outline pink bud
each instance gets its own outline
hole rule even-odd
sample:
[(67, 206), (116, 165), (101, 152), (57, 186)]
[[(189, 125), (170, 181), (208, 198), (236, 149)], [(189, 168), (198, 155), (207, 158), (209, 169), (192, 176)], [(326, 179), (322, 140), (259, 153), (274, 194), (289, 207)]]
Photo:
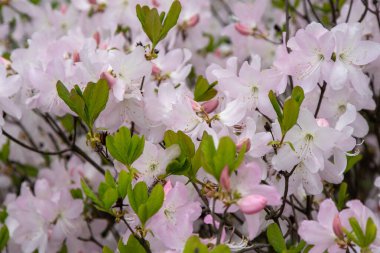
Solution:
[(241, 34), (245, 36), (248, 36), (252, 34), (252, 30), (247, 26), (240, 23), (236, 23), (235, 25), (235, 29)]
[(89, 3), (95, 5), (97, 4), (97, 0), (88, 0)]
[(158, 1), (159, 0), (152, 0), (152, 5), (155, 7), (159, 7), (160, 5)]
[(152, 70), (152, 74), (155, 75), (159, 75), (161, 73), (161, 69), (155, 64), (153, 64)]
[(237, 203), (241, 211), (245, 214), (255, 214), (259, 212), (264, 209), (267, 203), (267, 199), (263, 196), (259, 195), (252, 194), (254, 195), (249, 195), (240, 199)]
[(202, 106), (203, 110), (207, 113), (211, 113), (212, 112), (218, 107), (219, 103), (218, 99), (214, 99), (209, 101), (208, 101), (202, 104)]
[(97, 32), (93, 34), (93, 37), (96, 42), (97, 46), (99, 46), (101, 39), (100, 33), (98, 32)]
[(74, 63), (80, 62), (80, 57), (79, 53), (75, 50), (72, 55), (72, 59)]
[(116, 82), (116, 79), (108, 72), (102, 72), (100, 76), (100, 78), (106, 80), (107, 82), (109, 87), (112, 88)]
[(66, 13), (68, 8), (66, 4), (62, 4), (64, 5), (61, 5), (60, 10), (62, 14), (65, 14)]
[(237, 153), (238, 152), (240, 152), (243, 147), (244, 143), (246, 146), (246, 152), (248, 152), (250, 150), (251, 146), (251, 142), (249, 138), (245, 138), (243, 139), (236, 144)]
[(191, 105), (193, 110), (197, 112), (201, 111), (201, 105), (197, 102), (192, 99), (190, 99)]
[(316, 119), (316, 120), (319, 127), (329, 127), (329, 122), (324, 118), (320, 118)]
[(164, 190), (165, 196), (171, 191), (173, 187), (170, 180), (168, 180), (164, 186)]
[(344, 238), (344, 234), (343, 229), (340, 218), (339, 219), (339, 214), (337, 214), (334, 219), (333, 222), (333, 231), (335, 234), (339, 239), (343, 239)]
[(200, 19), (200, 17), (197, 13), (196, 15), (194, 15), (188, 19), (186, 23), (187, 25), (187, 27), (193, 27), (197, 25)]
[(220, 179), (220, 183), (225, 190), (229, 191), (230, 189), (230, 181), (229, 170), (228, 166), (225, 166), (221, 174)]

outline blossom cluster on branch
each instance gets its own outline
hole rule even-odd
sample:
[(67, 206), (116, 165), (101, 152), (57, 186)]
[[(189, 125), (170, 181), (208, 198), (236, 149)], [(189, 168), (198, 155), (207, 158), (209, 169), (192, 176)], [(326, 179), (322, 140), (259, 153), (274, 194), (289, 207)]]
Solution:
[(20, 253), (135, 253), (226, 253), (233, 252), (324, 253), (380, 253), (380, 202), (377, 194), (380, 185), (380, 3), (376, 0), (69, 0), (1, 0), (0, 5), (0, 236), (0, 252)]

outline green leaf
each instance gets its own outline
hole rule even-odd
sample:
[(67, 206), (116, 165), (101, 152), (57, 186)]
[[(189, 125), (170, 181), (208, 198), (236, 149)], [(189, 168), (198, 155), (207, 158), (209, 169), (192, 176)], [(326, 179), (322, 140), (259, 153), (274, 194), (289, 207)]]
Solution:
[(203, 76), (199, 76), (195, 85), (194, 94), (194, 100), (198, 102), (205, 101), (207, 101), (211, 99), (216, 96), (217, 92), (213, 87), (218, 83), (216, 82), (215, 82), (210, 85), (207, 80)]
[(109, 94), (109, 87), (106, 80), (102, 79), (101, 79), (96, 83), (88, 83), (83, 93), (83, 98), (85, 102), (87, 110), (89, 122), (90, 122), (92, 126), (93, 124), (98, 117), (101, 112), (103, 111), (106, 106), (108, 100)]
[(137, 213), (138, 211), (139, 206), (143, 204), (147, 201), (148, 197), (148, 188), (145, 182), (139, 182), (134, 186), (133, 191), (130, 187), (127, 196), (128, 194), (128, 199), (133, 210)]
[(181, 156), (183, 156), (191, 158), (194, 156), (195, 152), (195, 147), (193, 142), (190, 137), (185, 134), (181, 131), (178, 131), (176, 134), (173, 130), (169, 130), (165, 132), (164, 138), (165, 146), (169, 147), (175, 144), (178, 144), (181, 150)]
[(183, 253), (208, 253), (208, 247), (201, 243), (200, 239), (196, 236), (191, 236), (187, 241), (185, 245), (185, 247)]
[(342, 210), (344, 208), (346, 201), (348, 197), (347, 190), (347, 183), (343, 182), (342, 182), (339, 188), (338, 194), (337, 205), (338, 210)]
[(164, 200), (164, 195), (165, 197), (163, 186), (160, 184), (156, 184), (154, 188), (152, 190), (148, 199), (146, 203), (148, 210), (148, 219), (150, 218), (159, 211), (163, 204)]
[(68, 253), (68, 249), (66, 243), (64, 242), (61, 248), (58, 252), (59, 253)]
[(362, 154), (359, 154), (355, 156), (346, 156), (347, 158), (347, 163), (346, 168), (344, 173), (346, 173), (353, 168), (356, 164), (362, 160), (363, 156)]
[(65, 86), (61, 81), (58, 81), (56, 85), (58, 95), (65, 103), (68, 107), (82, 119), (87, 122), (84, 109), (85, 107), (85, 103), (81, 96), (80, 97), (75, 89), (74, 89), (69, 92)]
[(219, 141), (218, 150), (217, 148), (216, 154), (213, 159), (214, 161), (214, 175), (217, 180), (220, 178), (220, 175), (222, 171), (227, 164), (231, 173), (233, 170), (235, 160), (236, 150), (236, 146), (234, 142), (228, 137), (222, 137)]
[(116, 189), (112, 188), (108, 188), (104, 195), (103, 194), (102, 200), (104, 204), (104, 208), (106, 209), (110, 209), (115, 202), (117, 201), (118, 197), (118, 193)]
[(361, 247), (365, 247), (366, 239), (364, 233), (359, 224), (356, 218), (352, 217), (350, 219), (349, 217), (349, 222), (353, 230), (353, 232), (356, 238), (356, 243)]
[(122, 127), (113, 135), (108, 135), (106, 138), (106, 145), (108, 150), (114, 159), (115, 159), (122, 163), (128, 167), (142, 154), (144, 147), (145, 141), (144, 137), (139, 137), (135, 134), (131, 139), (131, 133), (127, 127)]
[(296, 86), (296, 88), (295, 86), (292, 92), (292, 96), (291, 94), (292, 99), (296, 101), (299, 105), (300, 107), (304, 99), (305, 98), (303, 89), (299, 86)]
[(100, 200), (96, 195), (86, 183), (82, 178), (81, 183), (81, 185), (82, 189), (87, 197), (93, 201), (96, 204), (101, 207), (102, 206), (103, 206), (102, 202)]
[(111, 250), (108, 246), (104, 246), (102, 252), (103, 253), (113, 253), (115, 252)]
[(0, 223), (4, 224), (6, 219), (8, 216), (8, 214), (6, 208), (4, 208), (4, 209), (0, 211)]
[(152, 47), (155, 48), (156, 44), (157, 45), (160, 40), (160, 36), (162, 28), (160, 17), (156, 8), (154, 8), (150, 10), (150, 12), (146, 15), (145, 20), (145, 22), (143, 28), (145, 32), (151, 41), (153, 45)]
[(298, 117), (300, 109), (300, 107), (298, 103), (294, 100), (293, 99), (289, 99), (285, 101), (283, 111), (283, 116), (282, 125), (283, 135), (293, 127), (297, 122)]
[(83, 199), (83, 197), (82, 190), (79, 188), (74, 188), (76, 189), (71, 189), (70, 192), (73, 198), (76, 199)]
[(136, 238), (134, 235), (130, 235), (126, 246), (122, 247), (119, 245), (123, 245), (119, 243), (118, 250), (119, 248), (120, 253), (146, 253), (145, 249), (144, 248)]
[(371, 245), (374, 241), (376, 238), (377, 232), (377, 228), (372, 218), (368, 218), (366, 225), (365, 239), (365, 243), (364, 246), (367, 247)]
[(118, 184), (118, 188), (119, 196), (123, 199), (125, 198), (127, 194), (128, 187), (131, 183), (132, 181), (131, 175), (124, 170), (123, 170), (119, 173)]
[(176, 25), (181, 11), (182, 7), (179, 1), (178, 0), (174, 0), (167, 14), (163, 24), (162, 30), (160, 36), (160, 40), (164, 39), (170, 30), (171, 29)]
[(278, 101), (276, 96), (272, 90), (271, 90), (268, 95), (271, 103), (277, 115), (280, 125), (282, 125), (283, 116), (281, 107)]
[(7, 226), (4, 225), (0, 230), (0, 252), (5, 248), (8, 242), (9, 238), (9, 232)]
[(0, 160), (4, 162), (7, 162), (9, 157), (10, 151), (10, 142), (8, 139), (3, 146), (0, 152)]
[(231, 251), (229, 247), (225, 245), (220, 245), (216, 246), (212, 251), (211, 249), (210, 253), (230, 253)]
[(276, 252), (280, 253), (287, 249), (285, 240), (280, 229), (276, 223), (273, 223), (269, 225), (267, 229), (267, 236), (269, 243), (273, 248), (275, 251)]
[(105, 173), (105, 180), (106, 184), (112, 188), (116, 188), (116, 184), (114, 179), (109, 170), (108, 169)]

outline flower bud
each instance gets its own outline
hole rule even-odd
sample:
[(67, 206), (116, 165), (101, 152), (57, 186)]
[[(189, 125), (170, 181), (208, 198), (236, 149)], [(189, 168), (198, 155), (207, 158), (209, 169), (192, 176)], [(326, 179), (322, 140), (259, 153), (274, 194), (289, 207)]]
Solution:
[(249, 215), (258, 213), (259, 212), (264, 209), (267, 204), (267, 200), (264, 196), (258, 195), (252, 194), (254, 195), (249, 195), (240, 199), (237, 203), (241, 211), (245, 214), (249, 214)]
[(93, 34), (93, 37), (96, 42), (97, 46), (101, 45), (100, 44), (101, 39), (100, 34), (101, 33), (97, 32)]
[(229, 170), (228, 166), (225, 166), (223, 170), (222, 171), (220, 178), (220, 180), (219, 180), (221, 185), (225, 190), (230, 191), (230, 181)]
[(96, 5), (97, 4), (97, 0), (88, 0), (89, 3), (93, 5)]
[(237, 153), (238, 152), (240, 152), (243, 147), (244, 143), (246, 146), (246, 152), (248, 152), (250, 150), (251, 146), (251, 142), (249, 138), (245, 138), (243, 139), (236, 144)]
[(316, 119), (316, 120), (319, 127), (329, 127), (329, 122), (324, 118), (320, 118)]
[(74, 63), (80, 62), (80, 57), (79, 53), (75, 50), (72, 55), (72, 59)]
[(336, 236), (340, 239), (343, 239), (344, 238), (344, 234), (343, 229), (340, 218), (339, 219), (339, 214), (337, 214), (334, 219), (333, 222), (333, 231)]
[(66, 4), (64, 4), (60, 6), (60, 10), (62, 14), (66, 14), (68, 7)]
[(169, 179), (164, 186), (164, 190), (165, 196), (171, 191), (173, 187), (171, 182)]
[(153, 64), (152, 69), (152, 74), (155, 75), (159, 75), (161, 72), (161, 70), (157, 65)]
[(187, 25), (187, 27), (193, 27), (197, 25), (200, 19), (200, 17), (197, 13), (196, 15), (194, 15), (188, 19), (186, 23)]
[(201, 111), (201, 105), (197, 102), (192, 99), (190, 99), (191, 105), (193, 110), (197, 112)]
[(208, 101), (202, 104), (202, 106), (203, 110), (207, 113), (211, 113), (212, 112), (218, 107), (219, 103), (218, 99), (214, 99), (209, 101)]
[(160, 5), (158, 1), (159, 0), (152, 0), (152, 5), (155, 7), (159, 7)]
[(252, 34), (252, 30), (247, 26), (240, 23), (236, 23), (235, 26), (235, 28), (241, 35), (248, 36)]
[(102, 72), (100, 76), (100, 78), (106, 80), (108, 84), (109, 87), (112, 88), (116, 82), (116, 80), (109, 72), (105, 71), (106, 72)]

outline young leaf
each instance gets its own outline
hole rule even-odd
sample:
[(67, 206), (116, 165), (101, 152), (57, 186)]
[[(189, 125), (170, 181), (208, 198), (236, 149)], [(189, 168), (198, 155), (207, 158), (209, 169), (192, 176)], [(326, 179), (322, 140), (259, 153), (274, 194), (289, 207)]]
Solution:
[(179, 1), (178, 0), (174, 0), (167, 14), (163, 24), (162, 30), (160, 36), (160, 40), (164, 39), (170, 30), (171, 29), (176, 25), (181, 11), (182, 7)]
[(103, 253), (113, 253), (115, 252), (111, 250), (108, 246), (104, 246), (102, 252)]
[(281, 107), (278, 101), (276, 96), (272, 90), (271, 90), (268, 95), (271, 103), (277, 115), (280, 125), (282, 125), (282, 122), (283, 116)]
[(102, 206), (102, 202), (100, 200), (96, 195), (86, 183), (82, 178), (81, 183), (81, 185), (84, 192), (86, 196), (90, 199), (96, 204), (99, 206)]
[(299, 107), (302, 103), (304, 99), (305, 98), (303, 89), (299, 86), (295, 86), (297, 87), (294, 87), (293, 92), (292, 90), (291, 98), (296, 101), (299, 105)]
[(136, 238), (134, 235), (130, 235), (126, 246), (124, 246), (120, 240), (118, 247), (120, 253), (146, 253), (146, 251), (144, 248)]
[(183, 253), (208, 253), (208, 247), (201, 243), (200, 239), (196, 236), (191, 236), (187, 241), (185, 245), (185, 247)]
[(127, 194), (128, 187), (131, 183), (132, 181), (131, 175), (124, 170), (123, 170), (119, 173), (118, 184), (118, 188), (119, 196), (123, 199), (125, 198)]
[(366, 225), (365, 239), (365, 243), (364, 246), (367, 247), (371, 245), (374, 241), (376, 238), (377, 232), (377, 228), (372, 218), (368, 218)]
[(194, 94), (194, 100), (198, 102), (205, 101), (207, 101), (211, 99), (216, 96), (217, 92), (213, 87), (218, 83), (215, 82), (210, 85), (207, 80), (203, 76), (199, 76), (195, 85)]
[(127, 127), (122, 127), (113, 135), (109, 135), (106, 139), (106, 145), (108, 150), (112, 156), (112, 157), (125, 165), (129, 167), (142, 153), (144, 148), (145, 141), (144, 137), (139, 137), (135, 134), (131, 139), (131, 133)]
[(140, 205), (144, 204), (147, 201), (148, 197), (148, 188), (145, 182), (139, 182), (134, 186), (133, 190), (130, 188), (129, 187), (128, 194), (128, 198), (131, 206), (133, 210), (137, 213)]
[(105, 173), (105, 181), (108, 186), (112, 188), (116, 188), (116, 184), (114, 179), (109, 170), (108, 169)]
[(163, 204), (165, 195), (164, 192), (163, 188), (161, 184), (156, 184), (154, 188), (152, 190), (148, 199), (146, 203), (148, 210), (148, 219), (152, 217), (153, 215), (159, 211)]
[(230, 253), (231, 251), (229, 247), (225, 245), (219, 245), (217, 246), (209, 252), (212, 253)]
[(83, 98), (85, 102), (88, 114), (88, 117), (91, 124), (92, 125), (106, 106), (108, 100), (109, 94), (109, 87), (106, 80), (102, 79), (101, 79), (96, 83), (91, 83), (93, 82), (88, 83), (83, 93)]
[(102, 200), (104, 204), (104, 208), (106, 209), (110, 209), (115, 202), (117, 201), (118, 197), (118, 193), (116, 189), (112, 188), (108, 188), (104, 195), (103, 196)]
[(267, 229), (267, 237), (270, 244), (277, 253), (280, 253), (287, 249), (285, 240), (280, 229), (276, 223), (273, 223), (269, 225)]
[(352, 217), (353, 218), (349, 218), (349, 222), (353, 230), (355, 237), (356, 237), (358, 246), (363, 247), (365, 247), (366, 241), (366, 239), (364, 233), (359, 224), (356, 218)]
[(342, 182), (339, 188), (338, 194), (337, 205), (338, 210), (342, 210), (344, 208), (347, 197), (347, 183), (343, 182)]
[(64, 84), (60, 81), (58, 81), (56, 85), (58, 95), (65, 103), (69, 108), (81, 118), (85, 121), (85, 114), (84, 112), (85, 104), (83, 100), (77, 93), (74, 89), (70, 92), (67, 89)]
[(293, 127), (297, 122), (298, 117), (300, 109), (300, 107), (298, 103), (295, 100), (291, 99), (287, 99), (289, 100), (285, 101), (283, 111), (283, 116), (282, 125), (283, 135)]
[(151, 41), (153, 45), (152, 47), (155, 48), (155, 47), (158, 43), (160, 40), (160, 36), (162, 28), (160, 17), (156, 8), (152, 8), (145, 18), (145, 23), (143, 27), (145, 32)]
[(7, 227), (7, 226), (3, 225), (5, 226), (1, 227), (0, 232), (0, 252), (5, 248), (8, 242), (9, 238), (9, 231)]

